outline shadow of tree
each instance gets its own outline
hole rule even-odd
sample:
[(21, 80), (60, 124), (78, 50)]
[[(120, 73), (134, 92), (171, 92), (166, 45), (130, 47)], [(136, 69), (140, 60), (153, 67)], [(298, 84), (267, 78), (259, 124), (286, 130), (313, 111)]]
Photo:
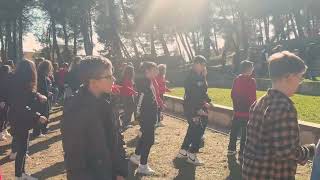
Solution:
[(29, 155), (31, 155), (43, 150), (45, 150), (49, 148), (49, 144), (50, 145), (56, 142), (61, 141), (62, 137), (60, 133), (59, 135), (54, 136), (49, 139), (48, 139), (44, 141), (39, 142), (30, 146), (29, 149)]
[(173, 179), (176, 180), (195, 180), (195, 175), (196, 167), (193, 165), (186, 163), (185, 160), (176, 158), (176, 159), (173, 160), (174, 167), (179, 170), (178, 173), (178, 175)]
[(227, 176), (226, 180), (239, 180), (243, 179), (240, 177), (242, 176), (241, 173), (241, 167), (239, 163), (238, 164), (237, 160), (235, 156), (231, 157), (228, 157), (228, 167), (230, 171), (230, 173), (228, 177)]
[(64, 162), (58, 162), (54, 164), (49, 167), (46, 168), (34, 174), (33, 175), (33, 176), (38, 178), (41, 179), (51, 179), (49, 178), (62, 174), (66, 173), (65, 172), (65, 167)]

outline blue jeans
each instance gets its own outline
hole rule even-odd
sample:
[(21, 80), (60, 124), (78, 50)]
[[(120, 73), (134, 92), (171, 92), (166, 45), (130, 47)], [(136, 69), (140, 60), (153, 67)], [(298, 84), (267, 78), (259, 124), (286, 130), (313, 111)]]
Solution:
[(313, 166), (311, 176), (311, 180), (319, 180), (320, 178), (320, 141), (319, 139), (317, 146), (314, 159), (313, 162)]

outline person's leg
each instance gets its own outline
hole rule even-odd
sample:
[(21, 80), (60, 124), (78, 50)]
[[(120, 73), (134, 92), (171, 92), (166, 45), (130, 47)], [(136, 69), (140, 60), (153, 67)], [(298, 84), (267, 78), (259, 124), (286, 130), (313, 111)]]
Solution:
[(33, 129), (32, 133), (32, 137), (38, 137), (40, 135), (42, 127), (41, 128), (42, 125), (41, 124), (37, 124)]
[(241, 119), (240, 122), (241, 129), (241, 133), (240, 148), (239, 155), (242, 155), (244, 150), (246, 139), (246, 134), (247, 130), (246, 132), (247, 126), (247, 119)]
[(21, 177), (24, 172), (25, 174), (25, 160), (26, 154), (28, 147), (29, 132), (27, 131), (23, 132), (21, 132), (17, 133), (15, 139), (16, 137), (17, 147), (17, 154), (15, 162), (15, 176), (17, 177)]
[(181, 149), (188, 151), (187, 150), (189, 149), (191, 142), (191, 137), (193, 136), (194, 132), (193, 133), (194, 129), (194, 125), (192, 121), (191, 123), (191, 119), (190, 122), (188, 119), (188, 127), (187, 132), (184, 138), (184, 140), (182, 144)]
[(195, 153), (199, 152), (200, 145), (202, 136), (203, 134), (203, 127), (200, 122), (199, 124), (195, 124), (193, 128), (193, 132), (191, 138), (191, 146), (189, 150), (190, 153)]
[(236, 119), (237, 118), (233, 118), (231, 127), (230, 136), (228, 148), (228, 151), (232, 151), (235, 152), (236, 150), (236, 146), (237, 138), (240, 128), (240, 120)]
[(150, 151), (151, 148), (154, 143), (155, 139), (155, 128), (153, 124), (151, 124), (144, 127), (143, 126), (142, 134), (141, 138), (143, 142), (141, 148), (141, 157), (140, 164), (145, 165), (147, 164)]

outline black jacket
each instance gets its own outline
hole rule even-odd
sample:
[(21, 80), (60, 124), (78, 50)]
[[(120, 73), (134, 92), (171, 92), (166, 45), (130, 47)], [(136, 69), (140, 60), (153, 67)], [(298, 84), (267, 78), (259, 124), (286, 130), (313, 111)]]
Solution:
[(155, 90), (153, 85), (151, 81), (149, 79), (145, 78), (140, 78), (136, 80), (136, 85), (138, 93), (137, 104), (137, 112), (139, 116), (140, 114), (140, 123), (151, 125), (149, 124), (155, 124), (157, 120), (157, 114), (158, 108), (156, 100)]
[(67, 178), (70, 180), (109, 180), (114, 179), (117, 175), (126, 177), (128, 172), (128, 166), (125, 154), (124, 143), (122, 134), (120, 134), (118, 124), (114, 116), (111, 103), (107, 97), (96, 98), (84, 88), (81, 88), (76, 94), (66, 101), (64, 109), (61, 131), (62, 133), (62, 142), (65, 155), (65, 161), (67, 173)]
[(49, 93), (52, 87), (52, 83), (48, 76), (40, 75), (38, 77), (38, 92), (43, 95), (47, 97), (48, 101), (42, 104), (40, 108), (40, 113), (46, 117), (49, 118), (50, 105), (49, 104), (50, 100)]
[(37, 92), (28, 91), (21, 88), (19, 83), (19, 79), (14, 75), (8, 80), (8, 83), (2, 91), (3, 96), (2, 97), (4, 101), (8, 104), (10, 108), (9, 113), (9, 119), (13, 129), (13, 133), (17, 133), (24, 132), (33, 128), (39, 123), (39, 118), (41, 114), (39, 113), (39, 109), (41, 105)]
[(191, 71), (187, 77), (184, 84), (185, 93), (184, 98), (184, 112), (186, 117), (191, 118), (198, 116), (197, 113), (199, 110), (203, 109), (203, 106), (205, 102), (211, 102), (211, 100), (208, 96), (207, 92), (208, 86), (204, 76), (196, 74), (195, 72)]

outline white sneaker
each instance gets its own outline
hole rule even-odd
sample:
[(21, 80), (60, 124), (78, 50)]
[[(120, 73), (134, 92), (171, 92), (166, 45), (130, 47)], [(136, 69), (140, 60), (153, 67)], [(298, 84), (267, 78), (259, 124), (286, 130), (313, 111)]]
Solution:
[(4, 132), (0, 133), (0, 141), (4, 141), (7, 140), (7, 139), (4, 133), (2, 133)]
[(15, 160), (17, 155), (17, 152), (14, 153), (12, 152), (9, 157), (10, 160)]
[(16, 180), (38, 180), (38, 178), (33, 177), (27, 174), (23, 173), (21, 177), (16, 177)]
[(192, 153), (188, 153), (188, 158), (187, 162), (196, 166), (201, 166), (204, 164), (197, 158), (196, 154)]
[(47, 136), (41, 133), (38, 137), (41, 138), (43, 138)]
[(177, 155), (176, 158), (183, 159), (188, 158), (188, 152), (185, 150), (181, 149)]
[(154, 175), (155, 173), (155, 171), (151, 169), (148, 165), (142, 165), (140, 164), (137, 170), (137, 173), (149, 176), (150, 175)]
[(139, 155), (134, 154), (130, 157), (130, 161), (135, 164), (137, 165), (141, 164), (140, 163), (141, 156)]

